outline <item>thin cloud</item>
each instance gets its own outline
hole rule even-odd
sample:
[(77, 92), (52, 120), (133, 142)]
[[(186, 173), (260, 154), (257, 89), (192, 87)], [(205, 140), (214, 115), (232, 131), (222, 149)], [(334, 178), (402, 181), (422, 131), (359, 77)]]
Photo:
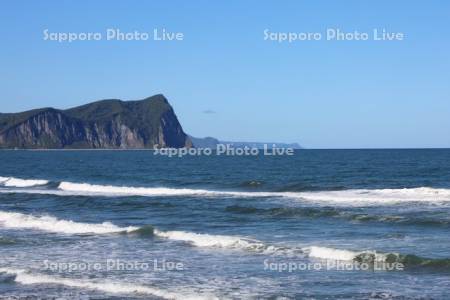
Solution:
[(207, 109), (209, 110), (204, 110), (203, 113), (206, 114), (216, 114), (216, 111), (212, 110), (211, 110)]

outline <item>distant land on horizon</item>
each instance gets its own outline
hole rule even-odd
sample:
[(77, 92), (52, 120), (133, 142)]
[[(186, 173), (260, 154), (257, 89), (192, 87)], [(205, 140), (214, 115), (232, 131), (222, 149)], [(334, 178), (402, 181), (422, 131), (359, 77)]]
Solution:
[(236, 148), (247, 147), (262, 148), (264, 144), (284, 148), (289, 147), (297, 149), (301, 149), (300, 144), (244, 142), (226, 142), (213, 138), (195, 138), (185, 133), (173, 109), (164, 95), (158, 94), (141, 100), (133, 101), (124, 101), (117, 99), (110, 99), (97, 101), (73, 108), (63, 110), (47, 107), (16, 113), (0, 113), (0, 149), (138, 149), (198, 147), (204, 148), (214, 147), (218, 144), (228, 144)]
[(304, 149), (301, 145), (297, 143), (290, 143), (268, 142), (246, 142), (226, 141), (222, 141), (216, 138), (212, 137), (199, 138), (191, 136), (189, 136), (194, 146), (198, 148), (216, 148), (220, 144), (225, 145), (229, 145), (235, 148), (241, 148), (246, 147), (262, 149), (266, 144), (268, 148), (269, 147), (283, 148)]

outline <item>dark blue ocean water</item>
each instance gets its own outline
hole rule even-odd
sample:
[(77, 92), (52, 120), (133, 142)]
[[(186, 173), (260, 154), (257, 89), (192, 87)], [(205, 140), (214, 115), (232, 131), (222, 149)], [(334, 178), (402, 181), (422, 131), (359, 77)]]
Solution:
[[(174, 158), (153, 155), (152, 151), (0, 151), (0, 299), (155, 299), (164, 298), (285, 299), (450, 299), (450, 150), (299, 150), (292, 156), (209, 156)], [(403, 269), (388, 270), (383, 267), (396, 265)]]

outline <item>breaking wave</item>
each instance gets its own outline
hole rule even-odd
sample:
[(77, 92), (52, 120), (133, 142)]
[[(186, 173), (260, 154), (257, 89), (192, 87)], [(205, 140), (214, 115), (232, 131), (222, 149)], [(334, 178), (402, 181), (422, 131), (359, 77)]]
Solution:
[(45, 185), (49, 183), (49, 181), (47, 180), (26, 179), (22, 179), (11, 177), (0, 177), (0, 184), (7, 187), (30, 187), (34, 186)]
[(60, 190), (74, 192), (84, 192), (90, 194), (125, 195), (150, 196), (164, 196), (187, 195), (216, 195), (218, 192), (213, 191), (198, 189), (171, 188), (157, 187), (152, 188), (144, 187), (110, 186), (112, 185), (94, 185), (85, 183), (81, 183), (61, 182), (58, 187)]
[(61, 285), (78, 288), (103, 291), (104, 292), (115, 294), (144, 294), (151, 295), (168, 299), (217, 299), (217, 297), (210, 295), (206, 295), (187, 293), (172, 292), (150, 286), (116, 282), (100, 282), (88, 281), (80, 279), (72, 279), (46, 275), (42, 274), (34, 274), (20, 269), (4, 268), (0, 268), (0, 272), (15, 276), (14, 281), (18, 283), (26, 285), (35, 284), (50, 284)]
[(419, 269), (417, 268), (433, 269), (445, 271), (450, 271), (450, 258), (426, 258), (411, 254), (387, 253), (381, 253), (373, 250), (361, 251), (355, 251), (316, 246), (302, 248), (309, 257), (326, 260), (347, 261), (352, 261), (358, 263), (367, 263), (371, 264), (378, 263), (399, 263), (403, 264), (405, 268), (410, 269)]
[(236, 249), (265, 254), (284, 254), (289, 255), (297, 253), (302, 253), (302, 249), (297, 249), (268, 245), (260, 241), (243, 237), (234, 236), (203, 234), (181, 231), (163, 231), (155, 230), (154, 232), (157, 236), (173, 240), (186, 242), (197, 247), (219, 248)]
[(184, 231), (162, 231), (151, 226), (135, 227), (137, 226), (120, 227), (109, 222), (97, 223), (82, 223), (69, 220), (61, 220), (51, 216), (36, 216), (10, 212), (0, 212), (0, 227), (23, 229), (35, 229), (49, 232), (69, 234), (108, 234), (112, 233), (125, 234), (136, 234), (146, 236), (154, 236), (171, 240), (185, 242), (192, 246), (206, 248), (216, 248), (240, 250), (256, 253), (270, 255), (280, 255), (308, 257), (325, 260), (352, 261), (359, 263), (377, 263), (381, 262), (390, 263), (398, 262), (403, 264), (408, 268), (417, 268), (421, 267), (437, 269), (443, 269), (450, 272), (450, 259), (446, 258), (440, 259), (425, 258), (409, 254), (404, 255), (396, 253), (383, 253), (372, 250), (361, 251), (357, 251), (318, 246), (312, 246), (300, 248), (292, 247), (283, 247), (265, 244), (264, 242), (246, 237), (197, 233)]
[(327, 202), (348, 204), (350, 203), (359, 204), (371, 203), (378, 204), (385, 204), (405, 202), (446, 202), (450, 201), (450, 189), (423, 187), (418, 188), (386, 189), (354, 189), (338, 191), (316, 192), (304, 192), (300, 193), (303, 199), (311, 201), (322, 201)]
[[(111, 196), (190, 196), (213, 197), (264, 197), (287, 198), (297, 199), (317, 203), (330, 203), (338, 205), (358, 205), (377, 204), (379, 205), (406, 202), (450, 202), (450, 189), (425, 187), (413, 188), (389, 189), (356, 189), (329, 191), (321, 191), (299, 192), (226, 191), (199, 189), (156, 187), (143, 187), (123, 186), (103, 185), (84, 183), (61, 182), (57, 185), (57, 189), (0, 189), (0, 193), (23, 193), (52, 194), (64, 196), (69, 195), (79, 195), (94, 196), (98, 195)], [(0, 185), (7, 187), (30, 187), (49, 184), (47, 180), (29, 180), (13, 178), (0, 177)]]
[(144, 236), (155, 236), (172, 240), (185, 242), (193, 246), (200, 247), (218, 248), (237, 249), (260, 253), (270, 254), (281, 253), (295, 253), (294, 249), (272, 246), (256, 240), (243, 237), (233, 236), (202, 234), (183, 231), (161, 231), (149, 225), (141, 227), (132, 226), (124, 227), (120, 227), (109, 222), (97, 223), (82, 223), (69, 220), (61, 220), (51, 216), (36, 216), (10, 212), (0, 212), (0, 227), (19, 229), (33, 229), (55, 233), (72, 234), (104, 234), (117, 233), (136, 234)]
[(385, 262), (386, 258), (385, 254), (381, 254), (374, 251), (363, 251), (359, 252), (347, 250), (336, 249), (327, 247), (313, 246), (304, 248), (304, 250), (307, 254), (310, 257), (327, 260), (349, 261), (353, 261), (364, 262), (357, 259), (362, 259), (362, 257), (369, 256), (372, 258), (372, 262)]
[(0, 227), (23, 229), (36, 229), (49, 232), (71, 234), (86, 234), (91, 233), (98, 234), (130, 232), (140, 229), (137, 227), (120, 227), (108, 222), (98, 224), (82, 223), (76, 222), (69, 220), (61, 220), (51, 216), (39, 216), (27, 215), (19, 213), (9, 212), (4, 212), (0, 211)]

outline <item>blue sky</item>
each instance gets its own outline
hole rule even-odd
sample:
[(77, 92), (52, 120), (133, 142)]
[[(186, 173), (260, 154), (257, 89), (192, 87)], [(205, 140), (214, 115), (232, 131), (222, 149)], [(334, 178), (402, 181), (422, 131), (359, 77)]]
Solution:
[[(311, 148), (450, 147), (450, 1), (173, 1), (4, 1), (0, 2), (0, 35), (2, 40), (0, 50), (0, 112), (13, 112), (48, 106), (66, 108), (105, 98), (140, 99), (158, 93), (165, 94), (173, 106), (186, 132), (196, 136), (213, 136), (226, 140), (296, 142)], [(137, 41), (98, 41), (63, 43), (43, 40), (43, 30), (48, 28), (50, 32), (103, 32), (108, 28), (118, 28), (123, 31), (152, 32), (154, 28), (184, 33), (184, 40), (175, 42)], [(288, 43), (265, 41), (263, 31), (268, 28), (271, 32), (323, 32), (328, 28), (339, 28), (344, 31), (371, 32), (375, 28), (405, 33), (404, 41), (307, 41)]]

